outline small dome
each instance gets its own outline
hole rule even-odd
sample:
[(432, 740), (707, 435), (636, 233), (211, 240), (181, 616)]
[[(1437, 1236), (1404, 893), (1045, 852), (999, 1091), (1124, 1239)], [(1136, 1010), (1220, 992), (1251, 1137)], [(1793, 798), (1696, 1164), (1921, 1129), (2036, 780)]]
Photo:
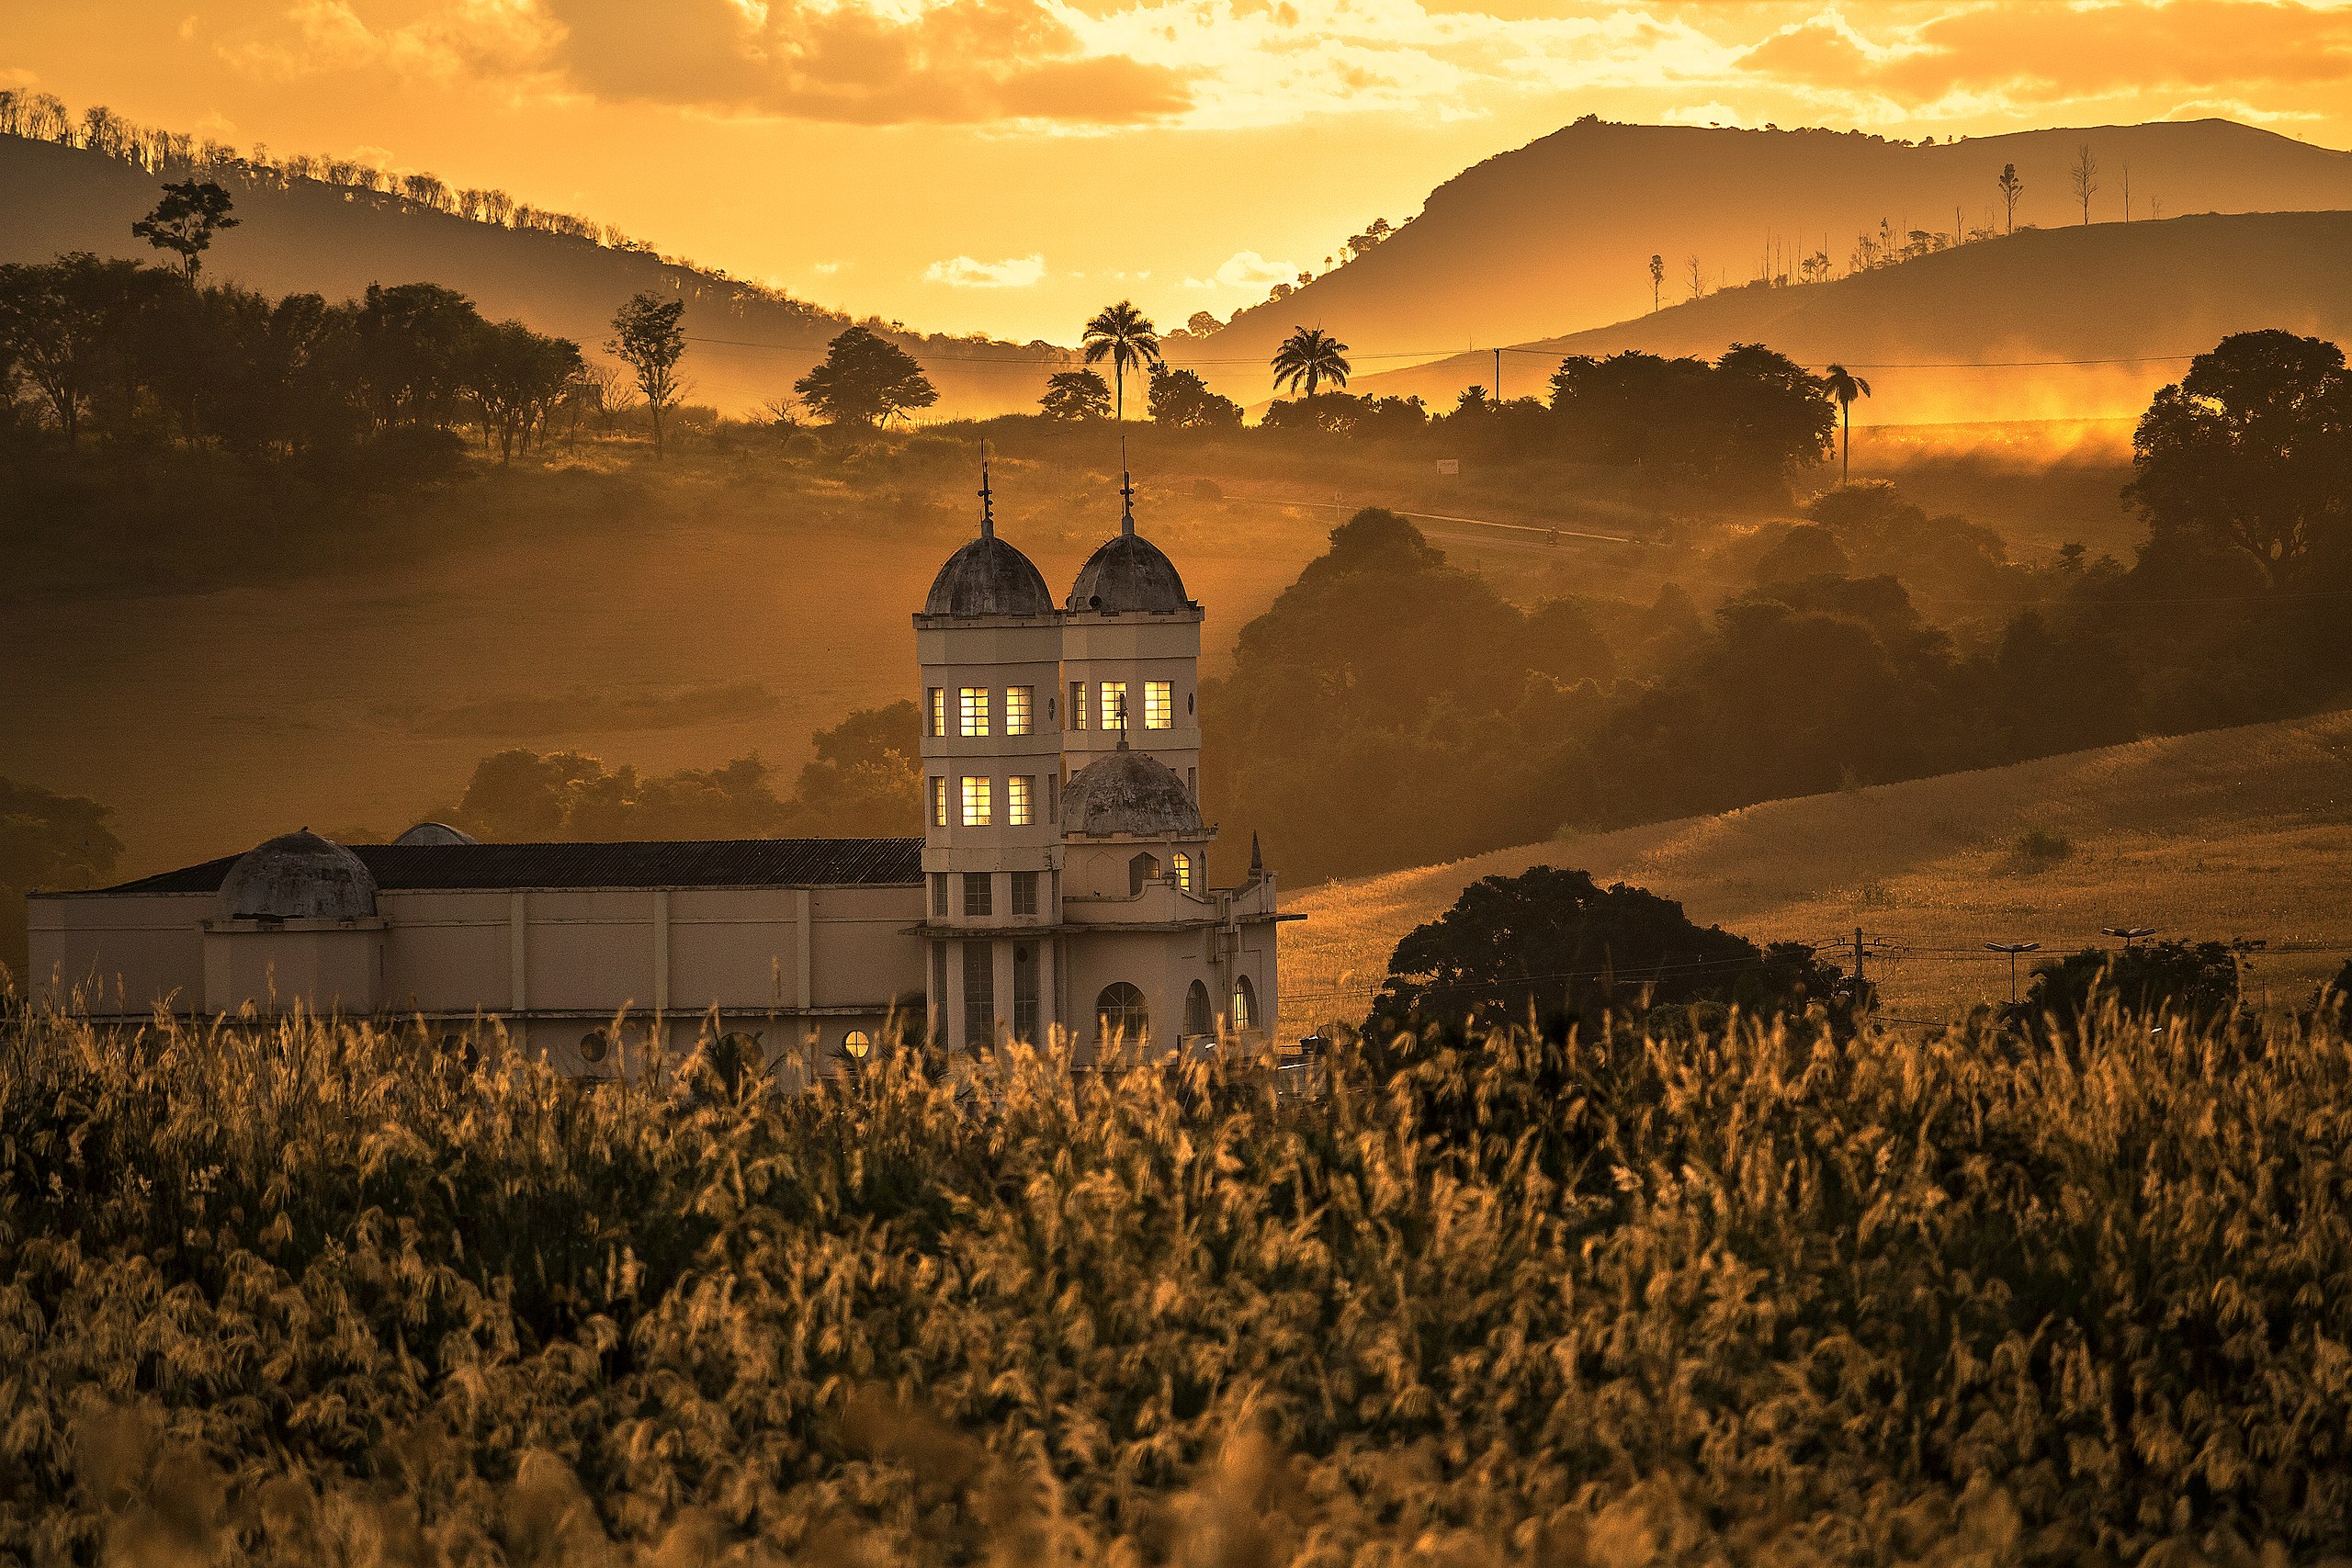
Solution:
[(925, 615), (963, 616), (1051, 615), (1051, 596), (1041, 573), (1022, 551), (989, 531), (964, 545), (944, 562), (931, 587), (924, 609)]
[(1065, 831), (1070, 835), (1102, 836), (1122, 834), (1154, 837), (1200, 832), (1204, 829), (1198, 808), (1183, 782), (1170, 768), (1149, 754), (1123, 748), (1097, 760), (1073, 775), (1063, 792), (1062, 811)]
[(1161, 550), (1139, 535), (1124, 531), (1100, 547), (1080, 570), (1066, 604), (1072, 611), (1171, 614), (1193, 608), (1180, 573)]
[(246, 852), (230, 868), (218, 894), (217, 913), (225, 919), (356, 919), (374, 916), (377, 883), (366, 865), (350, 850), (303, 829), (272, 839)]
[(473, 836), (448, 825), (435, 821), (424, 821), (413, 825), (390, 841), (396, 846), (435, 846), (477, 844), (481, 841)]

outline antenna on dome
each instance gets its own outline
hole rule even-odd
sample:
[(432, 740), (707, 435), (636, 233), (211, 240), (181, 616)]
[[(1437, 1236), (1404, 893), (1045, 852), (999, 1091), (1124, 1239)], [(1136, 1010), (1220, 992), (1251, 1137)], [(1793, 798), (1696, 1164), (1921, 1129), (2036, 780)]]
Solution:
[(1122, 536), (1132, 536), (1135, 533), (1135, 522), (1133, 514), (1134, 490), (1131, 474), (1127, 469), (1126, 435), (1122, 431), (1120, 440), (1122, 459), (1123, 481), (1121, 492), (1123, 500)]
[(982, 485), (977, 493), (983, 502), (980, 536), (986, 538), (993, 538), (992, 493), (989, 479), (989, 457), (984, 452), (983, 460)]

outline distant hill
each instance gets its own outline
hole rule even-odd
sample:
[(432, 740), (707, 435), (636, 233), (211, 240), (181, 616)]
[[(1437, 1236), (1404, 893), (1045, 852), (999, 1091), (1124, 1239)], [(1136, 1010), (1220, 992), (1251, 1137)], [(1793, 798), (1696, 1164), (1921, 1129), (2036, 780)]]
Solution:
[(1924, 147), (1828, 130), (1762, 130), (1580, 123), (1476, 165), (1432, 191), (1421, 213), (1376, 247), (1278, 301), (1250, 310), (1187, 351), (1229, 394), (1253, 400), (1266, 396), (1265, 359), (1294, 324), (1321, 325), (1355, 347), (1363, 373), (1405, 362), (1371, 356), (1408, 352), (1425, 356), (1582, 331), (1643, 314), (1651, 309), (1650, 256), (1664, 259), (1664, 303), (1688, 298), (1687, 258), (1697, 255), (1707, 287), (1742, 284), (1763, 274), (1770, 245), (1782, 268), (1824, 247), (1836, 273), (1847, 272), (1857, 235), (1886, 221), (1899, 236), (1913, 229), (1947, 233), (2003, 227), (1996, 178), (2011, 163), (2027, 184), (2017, 221), (2050, 229), (2077, 223), (2068, 171), (2079, 146), (2089, 145), (2100, 167), (2092, 217), (2103, 222), (2120, 219), (2127, 169), (2135, 219), (2162, 214), (2352, 209), (2352, 156), (2222, 119), (2011, 133)]
[[(2100, 927), (2133, 923), (2183, 939), (2260, 938), (2245, 988), (2298, 1003), (2352, 955), (2352, 710), (2303, 718), (2160, 739), (1860, 790), (1765, 803), (1728, 813), (1561, 839), (1450, 863), (1331, 884), (1287, 896), (1284, 907), (1306, 919), (1282, 935), (1285, 1034), (1329, 1021), (1360, 1022), (1398, 938), (1443, 911), (1471, 881), (1543, 864), (1589, 871), (1603, 885), (1619, 878), (1683, 902), (1690, 917), (1758, 940), (1849, 941), (1857, 925), (1893, 948), (1867, 960), (1892, 1014), (1929, 1019), (2007, 994), (2007, 962), (1983, 949), (1985, 941), (2039, 941), (2053, 953), (2100, 943)], [(2020, 854), (2018, 840), (2030, 831), (2045, 835), (2041, 855)]]
[[(612, 312), (629, 295), (649, 289), (686, 298), (685, 329), (695, 341), (684, 366), (691, 400), (741, 413), (783, 395), (852, 318), (637, 250), (614, 248), (577, 236), (470, 220), (396, 196), (309, 178), (254, 177), (236, 166), (220, 178), (233, 191), (240, 225), (217, 236), (206, 270), (269, 294), (312, 290), (334, 299), (356, 296), (372, 282), (433, 281), (461, 290), (492, 319), (519, 319), (537, 330), (570, 337), (593, 353), (609, 335)], [(130, 234), (130, 224), (152, 208), (162, 180), (186, 177), (187, 169), (152, 171), (127, 158), (51, 141), (0, 133), (0, 262), (41, 261), (68, 249), (153, 261), (157, 254)], [(1060, 365), (1060, 355), (984, 339), (946, 339), (893, 332), (922, 362), (943, 396), (937, 413), (985, 414), (1033, 408), (1045, 377)]]
[[(1873, 396), (1853, 411), (1857, 424), (2136, 417), (2153, 391), (2187, 368), (2180, 356), (2203, 350), (2229, 332), (2273, 326), (2335, 339), (2352, 338), (2352, 211), (2204, 216), (2021, 232), (1820, 284), (1777, 288), (1751, 284), (1594, 330), (1514, 345), (1502, 355), (1503, 394), (1541, 397), (1561, 356), (1631, 350), (1714, 357), (1733, 343), (1762, 342), (1815, 367), (1841, 361), (1872, 383)], [(1447, 408), (1467, 383), (1489, 384), (1495, 362), (1486, 351), (1357, 378), (1351, 391), (1420, 397)], [(1959, 362), (1983, 368), (1932, 368)]]

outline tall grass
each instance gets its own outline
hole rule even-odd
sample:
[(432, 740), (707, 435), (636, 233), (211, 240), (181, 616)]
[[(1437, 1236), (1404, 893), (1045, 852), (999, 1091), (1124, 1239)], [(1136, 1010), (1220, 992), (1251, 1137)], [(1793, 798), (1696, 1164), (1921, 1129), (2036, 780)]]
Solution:
[(301, 1021), (108, 1032), (39, 1012), (0, 1025), (0, 1561), (158, 1562), (1464, 1562), (2307, 1560), (2352, 1534), (2352, 1048), (2329, 1028), (2204, 1037), (2111, 1016), (2051, 1054), (1966, 1033), (1831, 1040), (1735, 1028), (1681, 1039), (1490, 1039), (1473, 1051), (1339, 1052), (1320, 1100), (1279, 1100), (1249, 1064), (1079, 1078), (1025, 1052), (953, 1069), (910, 1053), (796, 1096), (729, 1080), (707, 1052), (621, 1086), (568, 1084), (487, 1038), (472, 1063), (412, 1033)]

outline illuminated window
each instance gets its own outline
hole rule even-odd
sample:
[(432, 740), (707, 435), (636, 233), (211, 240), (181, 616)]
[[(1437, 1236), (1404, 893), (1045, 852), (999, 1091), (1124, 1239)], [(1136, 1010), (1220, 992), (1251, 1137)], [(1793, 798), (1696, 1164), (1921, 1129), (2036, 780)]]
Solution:
[(1012, 827), (1029, 827), (1033, 820), (1032, 802), (1035, 780), (1028, 776), (1010, 776), (1007, 781), (1007, 825)]
[(1124, 729), (1126, 725), (1126, 686), (1125, 682), (1105, 682), (1101, 683), (1101, 702), (1100, 705), (1101, 728), (1107, 729)]
[(1083, 731), (1089, 728), (1086, 686), (1083, 682), (1074, 681), (1069, 683), (1069, 728), (1074, 730)]
[(989, 733), (989, 690), (985, 688), (960, 688), (961, 735), (967, 738), (987, 737)]
[(1004, 733), (1008, 736), (1025, 736), (1031, 733), (1034, 688), (1029, 686), (1014, 686), (1006, 689), (1004, 702)]
[(965, 873), (963, 876), (963, 904), (965, 915), (968, 918), (991, 917), (993, 913), (992, 873)]
[(1193, 890), (1193, 865), (1192, 857), (1188, 852), (1178, 851), (1171, 855), (1171, 870), (1180, 888), (1189, 892)]
[(1017, 871), (1011, 874), (1012, 886), (1012, 913), (1016, 916), (1035, 916), (1038, 912), (1038, 897), (1039, 873), (1033, 871)]
[(871, 1039), (866, 1032), (860, 1030), (852, 1030), (845, 1034), (842, 1043), (843, 1051), (854, 1059), (861, 1061), (868, 1055), (871, 1047)]
[(1237, 977), (1232, 1001), (1231, 1024), (1236, 1031), (1244, 1031), (1253, 1028), (1256, 1012), (1256, 999), (1252, 983), (1246, 975)]
[(962, 781), (963, 825), (967, 827), (987, 827), (993, 822), (991, 781), (985, 777), (966, 776)]
[(934, 776), (931, 780), (933, 805), (933, 825), (944, 828), (949, 823), (949, 802), (948, 781), (944, 776)]
[(934, 738), (946, 736), (945, 721), (944, 688), (929, 688), (928, 695), (929, 734)]
[(1145, 727), (1148, 729), (1167, 729), (1172, 728), (1172, 689), (1170, 682), (1146, 682)]

